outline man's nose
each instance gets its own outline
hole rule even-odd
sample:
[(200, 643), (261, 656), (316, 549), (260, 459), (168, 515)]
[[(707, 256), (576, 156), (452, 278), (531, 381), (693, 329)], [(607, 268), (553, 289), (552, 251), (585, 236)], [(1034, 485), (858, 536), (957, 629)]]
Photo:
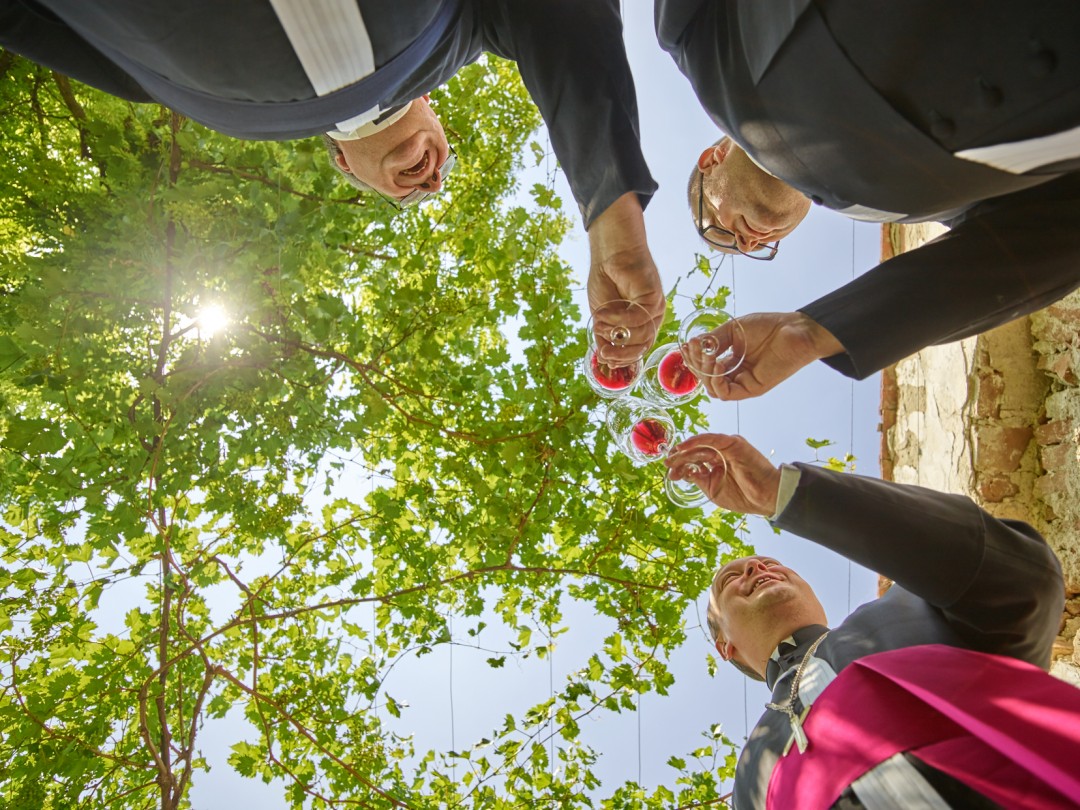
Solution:
[(439, 169), (435, 169), (430, 178), (419, 186), (422, 189), (429, 191), (439, 191), (442, 187), (442, 178)]
[(762, 242), (756, 238), (746, 237), (738, 233), (736, 236), (738, 244), (741, 250), (748, 252), (752, 251), (758, 247)]

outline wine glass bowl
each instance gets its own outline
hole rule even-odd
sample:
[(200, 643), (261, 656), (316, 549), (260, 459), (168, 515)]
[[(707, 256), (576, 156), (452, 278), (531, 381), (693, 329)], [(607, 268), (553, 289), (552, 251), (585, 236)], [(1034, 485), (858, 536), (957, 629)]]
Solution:
[(586, 327), (589, 343), (582, 368), (590, 387), (603, 398), (615, 398), (627, 394), (635, 387), (643, 371), (642, 359), (652, 338), (651, 324), (654, 319), (643, 306), (629, 300), (617, 299), (603, 304), (595, 309)]
[(713, 378), (730, 374), (739, 368), (745, 358), (746, 348), (745, 333), (740, 323), (725, 311), (713, 308), (700, 308), (684, 320), (679, 333), (679, 342), (686, 365), (696, 376)]
[(643, 371), (643, 363), (639, 360), (630, 365), (614, 367), (609, 365), (601, 359), (599, 348), (590, 348), (586, 353), (583, 364), (584, 374), (591, 388), (603, 398), (615, 398), (629, 393), (637, 383)]
[(662, 409), (639, 400), (617, 399), (609, 404), (605, 420), (607, 428), (620, 450), (639, 466), (663, 459), (675, 444), (675, 428), (670, 416)]
[[(720, 451), (712, 447), (701, 445), (688, 452), (690, 456), (687, 460), (676, 467), (669, 469), (665, 475), (664, 488), (669, 500), (677, 506), (685, 508), (694, 508), (709, 502), (709, 491), (715, 490), (727, 473), (726, 459)], [(698, 479), (707, 486), (705, 490), (693, 480), (681, 476), (691, 476)], [(680, 477), (677, 481), (671, 476), (676, 471)]]
[(685, 403), (695, 398), (703, 388), (701, 381), (687, 365), (680, 347), (677, 343), (668, 343), (654, 350), (645, 361), (640, 385), (641, 393), (648, 400), (663, 407), (669, 407)]

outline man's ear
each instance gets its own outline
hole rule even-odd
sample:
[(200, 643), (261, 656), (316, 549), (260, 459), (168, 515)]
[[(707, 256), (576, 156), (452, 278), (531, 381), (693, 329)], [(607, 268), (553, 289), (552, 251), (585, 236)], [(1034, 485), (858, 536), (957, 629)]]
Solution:
[(335, 160), (338, 167), (343, 171), (350, 174), (354, 174), (340, 149), (335, 156)]
[(704, 173), (713, 166), (721, 164), (726, 158), (730, 151), (732, 143), (730, 139), (726, 138), (721, 142), (708, 147), (700, 154), (697, 163), (698, 169)]
[(735, 648), (730, 642), (723, 639), (717, 639), (715, 643), (716, 648), (721, 658), (726, 662), (731, 661), (735, 653)]

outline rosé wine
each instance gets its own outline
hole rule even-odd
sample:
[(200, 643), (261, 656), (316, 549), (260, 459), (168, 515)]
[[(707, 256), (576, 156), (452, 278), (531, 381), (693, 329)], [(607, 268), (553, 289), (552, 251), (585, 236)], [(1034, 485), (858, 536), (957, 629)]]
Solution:
[(631, 436), (631, 440), (635, 448), (645, 456), (653, 458), (664, 455), (670, 446), (670, 439), (666, 425), (659, 420), (647, 418), (634, 425)]
[(594, 354), (591, 361), (592, 369), (595, 379), (603, 388), (614, 391), (626, 389), (633, 383), (637, 375), (637, 370), (635, 366), (626, 366), (618, 368), (612, 368), (607, 364), (601, 362), (598, 355)]
[(661, 360), (657, 372), (657, 378), (662, 388), (669, 393), (675, 396), (683, 396), (693, 391), (698, 384), (698, 379), (686, 365), (681, 352), (677, 350), (669, 353)]

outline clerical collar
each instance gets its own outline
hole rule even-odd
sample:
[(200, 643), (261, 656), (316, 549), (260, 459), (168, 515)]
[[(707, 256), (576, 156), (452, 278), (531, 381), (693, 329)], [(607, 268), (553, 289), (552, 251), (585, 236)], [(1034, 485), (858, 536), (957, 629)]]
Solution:
[(800, 663), (807, 650), (819, 637), (830, 628), (820, 625), (809, 625), (797, 630), (779, 643), (769, 657), (766, 669), (766, 681), (770, 689), (774, 688), (775, 684), (783, 674)]
[(376, 118), (348, 131), (332, 130), (327, 133), (330, 137), (337, 141), (350, 140), (357, 140), (368, 137), (393, 125), (408, 112), (413, 102), (409, 101), (405, 104), (381, 112)]

